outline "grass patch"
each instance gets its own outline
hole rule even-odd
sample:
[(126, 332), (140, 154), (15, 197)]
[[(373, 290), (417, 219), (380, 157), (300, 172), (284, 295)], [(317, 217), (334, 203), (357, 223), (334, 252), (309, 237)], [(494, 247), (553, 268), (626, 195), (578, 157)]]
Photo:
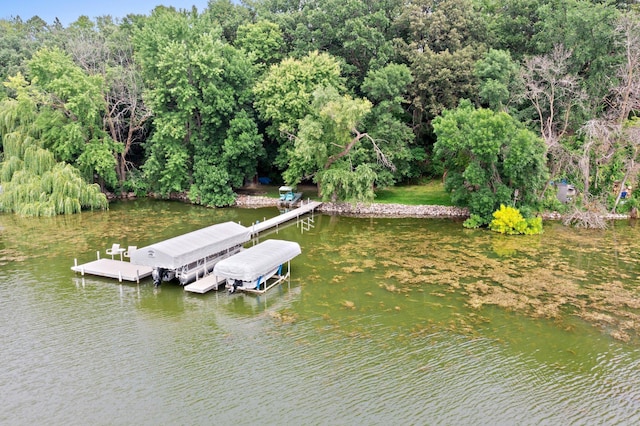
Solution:
[(376, 203), (389, 204), (420, 205), (432, 205), (453, 206), (449, 194), (444, 190), (444, 186), (442, 182), (438, 180), (432, 180), (416, 185), (403, 185), (377, 190), (375, 201)]
[[(453, 205), (448, 194), (444, 189), (443, 183), (439, 180), (431, 180), (413, 185), (401, 185), (384, 189), (380, 189), (376, 191), (376, 197), (373, 203), (392, 204), (417, 205), (434, 205), (451, 206)], [(273, 185), (257, 185), (244, 188), (241, 192), (250, 195), (257, 195), (278, 198), (279, 196), (278, 190), (279, 186)], [(309, 199), (319, 201), (320, 199), (317, 195), (317, 187), (310, 185), (300, 185), (295, 192), (303, 192), (303, 199)]]

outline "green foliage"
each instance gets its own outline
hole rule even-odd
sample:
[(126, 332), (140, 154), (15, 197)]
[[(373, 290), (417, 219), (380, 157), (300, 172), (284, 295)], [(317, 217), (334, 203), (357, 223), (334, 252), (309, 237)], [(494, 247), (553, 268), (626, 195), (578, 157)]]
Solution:
[(368, 1), (358, 0), (330, 0), (297, 2), (274, 0), (261, 0), (257, 6), (259, 15), (278, 23), (283, 30), (285, 40), (292, 57), (300, 58), (313, 51), (321, 51), (341, 60), (343, 72), (349, 84), (349, 88), (356, 92), (364, 77), (370, 70), (381, 67), (394, 57), (393, 39), (397, 36), (394, 26), (395, 17), (399, 15), (404, 5), (403, 0)]
[[(203, 12), (159, 6), (149, 16), (129, 15), (121, 23), (108, 17), (81, 17), (66, 29), (60, 24), (49, 26), (39, 18), (0, 20), (0, 80), (8, 79), (0, 99), (18, 104), (0, 110), (6, 176), (16, 174), (30, 145), (51, 152), (56, 160), (74, 165), (88, 182), (95, 180), (108, 190), (154, 191), (163, 194), (192, 191), (191, 198), (213, 206), (231, 202), (233, 189), (257, 172), (273, 176), (284, 170), (286, 180), (314, 179), (338, 182), (336, 195), (352, 185), (340, 174), (363, 165), (376, 176), (372, 185), (379, 188), (447, 171), (446, 188), (452, 199), (488, 220), (500, 203), (534, 208), (545, 161), (558, 174), (582, 183), (588, 193), (604, 197), (610, 190), (609, 178), (621, 179), (637, 161), (627, 130), (624, 137), (582, 136), (580, 129), (588, 119), (617, 116), (620, 122), (603, 126), (611, 129), (635, 115), (635, 28), (628, 40), (620, 18), (622, 11), (635, 17), (627, 2), (592, 2), (577, 0), (397, 0), (249, 1), (211, 0)], [(497, 111), (507, 111), (531, 129), (540, 130), (550, 148), (546, 161), (521, 125), (510, 125), (506, 119), (477, 112), (458, 129), (472, 138), (466, 146), (435, 147), (434, 118), (459, 106), (460, 99), (468, 99)], [(353, 100), (369, 100), (370, 108), (352, 129), (339, 117), (352, 115), (336, 101), (324, 116), (313, 93), (329, 86)], [(532, 57), (541, 59), (524, 88), (519, 84), (518, 67)], [(49, 167), (37, 161), (38, 150), (31, 150), (25, 163), (36, 170)], [(559, 45), (569, 53), (561, 63), (550, 54)], [(133, 182), (124, 182), (131, 168), (145, 172)], [(20, 115), (20, 130), (8, 130)]]
[[(26, 72), (25, 61), (31, 58), (34, 53), (45, 43), (50, 35), (50, 29), (42, 19), (34, 17), (25, 21), (17, 17), (10, 20), (0, 19), (0, 81), (4, 81), (8, 78), (17, 74)], [(7, 95), (9, 91), (0, 90), (0, 100)]]
[[(636, 196), (632, 195), (625, 199), (620, 201), (616, 209), (616, 212), (622, 214), (626, 214), (630, 212), (634, 209), (640, 208), (640, 200)], [(610, 204), (613, 206), (613, 203)]]
[(428, 124), (432, 118), (440, 114), (443, 109), (455, 108), (461, 98), (475, 99), (477, 95), (477, 79), (474, 73), (474, 65), (486, 49), (485, 40), (488, 35), (484, 21), (471, 0), (420, 0), (407, 3), (397, 23), (407, 35), (405, 42), (400, 44), (399, 51), (409, 64), (414, 78), (411, 93), (414, 126), (424, 132), (429, 131)]
[[(611, 53), (616, 52), (616, 27), (620, 12), (608, 2), (597, 2), (574, 0), (564, 0), (560, 1), (547, 1), (540, 5), (537, 11), (540, 20), (536, 28), (537, 32), (532, 38), (538, 54), (550, 52), (556, 45), (562, 45), (572, 52), (568, 72), (581, 77), (588, 92), (592, 102), (598, 102), (606, 95), (610, 83), (612, 66), (620, 61), (620, 56)], [(588, 116), (584, 120), (592, 118)]]
[(104, 95), (105, 86), (102, 77), (88, 75), (75, 65), (70, 57), (58, 49), (39, 50), (29, 62), (29, 69), (32, 80), (31, 87), (24, 85), (18, 89), (18, 97), (28, 96), (38, 108), (33, 125), (44, 147), (51, 150), (58, 161), (68, 162), (80, 169), (88, 180), (92, 180), (95, 174), (112, 188), (117, 184), (115, 155), (122, 147), (112, 140), (103, 128), (103, 114), (106, 110)]
[(138, 49), (136, 56), (142, 67), (142, 74), (148, 82), (145, 98), (154, 115), (154, 133), (146, 143), (147, 159), (143, 167), (151, 189), (165, 195), (174, 192), (188, 192), (191, 200), (207, 205), (223, 206), (233, 204), (235, 197), (232, 189), (242, 184), (243, 178), (254, 176), (258, 159), (262, 154), (261, 139), (254, 118), (246, 110), (251, 100), (251, 88), (253, 84), (253, 67), (246, 53), (233, 47), (223, 40), (220, 27), (209, 27), (209, 15), (199, 17), (192, 14), (182, 14), (170, 9), (156, 8), (147, 23), (134, 35)]
[(147, 181), (144, 178), (143, 171), (136, 169), (132, 169), (134, 170), (129, 171), (126, 179), (123, 183), (122, 191), (127, 192), (132, 192), (139, 197), (147, 195), (149, 188)]
[[(64, 162), (57, 162), (53, 152), (45, 148), (42, 140), (37, 137), (41, 134), (38, 124), (42, 114), (38, 114), (38, 104), (36, 100), (41, 99), (38, 88), (28, 85), (20, 74), (9, 81), (7, 85), (15, 90), (16, 97), (3, 100), (0, 104), (0, 134), (4, 155), (0, 170), (0, 211), (16, 213), (27, 216), (50, 216), (58, 214), (71, 214), (79, 212), (84, 208), (95, 209), (106, 209), (108, 205), (106, 197), (101, 191), (99, 186), (86, 183), (77, 168)], [(52, 111), (46, 104), (43, 109), (48, 112)]]
[(371, 111), (371, 103), (365, 99), (354, 99), (347, 95), (340, 96), (334, 88), (328, 87), (314, 91), (313, 111), (298, 123), (299, 130), (293, 147), (289, 152), (289, 166), (283, 175), (287, 184), (294, 186), (304, 179), (312, 178), (317, 183), (324, 198), (368, 201), (373, 199), (373, 190), (376, 174), (367, 162), (370, 155), (362, 155), (359, 149), (363, 147), (364, 140), (368, 135), (357, 130), (362, 120)]
[(468, 207), (471, 214), (476, 214), (488, 221), (500, 204), (511, 204), (515, 201), (519, 206), (535, 207), (538, 202), (538, 194), (547, 181), (547, 172), (545, 162), (545, 146), (541, 140), (506, 113), (474, 108), (469, 101), (462, 101), (457, 109), (444, 111), (442, 115), (434, 120), (433, 124), (438, 140), (434, 146), (434, 158), (442, 162), (447, 171), (445, 187), (451, 193), (452, 201), (457, 205)]
[(476, 214), (471, 214), (470, 217), (463, 222), (463, 227), (471, 229), (476, 229), (486, 225), (487, 221), (482, 217)]
[(291, 58), (287, 58), (280, 63), (271, 67), (262, 80), (255, 85), (254, 90), (256, 97), (254, 105), (259, 112), (262, 119), (270, 123), (269, 134), (275, 138), (281, 138), (284, 133), (283, 141), (287, 139), (286, 134), (295, 132), (298, 122), (311, 112), (314, 90), (323, 87), (334, 87), (338, 89), (343, 87), (339, 62), (328, 54), (314, 51), (299, 60)]
[(238, 27), (236, 40), (234, 45), (250, 55), (253, 62), (262, 71), (267, 67), (280, 62), (283, 56), (284, 42), (282, 32), (280, 28), (277, 24), (263, 20), (256, 23), (250, 23), (242, 25)]
[(493, 213), (493, 220), (490, 222), (489, 227), (493, 231), (509, 235), (523, 234), (528, 235), (540, 234), (542, 231), (542, 217), (535, 217), (527, 219), (523, 217), (518, 209), (502, 205), (498, 208), (500, 209)]
[(334, 201), (338, 200), (354, 202), (372, 202), (375, 196), (373, 189), (373, 185), (376, 175), (368, 164), (360, 164), (355, 169), (334, 167), (330, 169), (318, 173), (317, 180), (321, 182), (321, 195), (323, 200), (327, 201), (329, 200)]
[(209, 0), (208, 6), (203, 12), (203, 19), (209, 28), (222, 28), (222, 35), (227, 42), (234, 43), (236, 38), (236, 34), (240, 26), (250, 23), (254, 14), (251, 9), (242, 5), (235, 1), (229, 0)]
[[(418, 178), (421, 172), (413, 165), (423, 159), (424, 151), (415, 149), (415, 136), (411, 128), (407, 123), (410, 119), (405, 109), (408, 99), (408, 88), (413, 80), (410, 69), (406, 65), (391, 63), (382, 68), (370, 71), (365, 78), (362, 88), (368, 99), (374, 103), (370, 114), (365, 117), (363, 124), (367, 131), (385, 153), (389, 161), (394, 164), (396, 170), (391, 170), (383, 165), (378, 164), (374, 156), (369, 159), (377, 175), (376, 182), (377, 187), (386, 187), (409, 178)], [(369, 148), (368, 153), (373, 155), (375, 151)]]
[(82, 178), (77, 170), (68, 164), (58, 163), (48, 170), (41, 174), (35, 174), (25, 169), (20, 170), (14, 173), (11, 180), (2, 182), (2, 192), (0, 192), (0, 211), (16, 213), (25, 216), (51, 216), (59, 214), (72, 214), (80, 212), (83, 208), (96, 209), (105, 209), (109, 206), (106, 197), (100, 190), (98, 185), (87, 185)]
[(490, 49), (481, 59), (476, 62), (474, 72), (476, 76), (480, 81), (480, 85), (478, 94), (482, 100), (488, 104), (490, 108), (496, 111), (502, 110), (512, 96), (518, 76), (518, 66), (516, 62), (512, 61), (509, 51)]

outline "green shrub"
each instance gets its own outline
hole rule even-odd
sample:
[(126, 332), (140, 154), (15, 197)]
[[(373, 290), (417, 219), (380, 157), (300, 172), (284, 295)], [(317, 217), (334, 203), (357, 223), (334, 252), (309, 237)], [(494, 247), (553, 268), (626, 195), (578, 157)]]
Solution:
[(480, 227), (486, 225), (486, 221), (479, 215), (475, 214), (471, 214), (469, 218), (463, 222), (463, 227), (473, 229), (479, 228)]
[(493, 213), (494, 219), (490, 222), (489, 227), (491, 230), (505, 234), (512, 235), (523, 234), (527, 235), (540, 234), (542, 231), (542, 217), (537, 217), (526, 219), (524, 218), (518, 209), (501, 205), (499, 210)]

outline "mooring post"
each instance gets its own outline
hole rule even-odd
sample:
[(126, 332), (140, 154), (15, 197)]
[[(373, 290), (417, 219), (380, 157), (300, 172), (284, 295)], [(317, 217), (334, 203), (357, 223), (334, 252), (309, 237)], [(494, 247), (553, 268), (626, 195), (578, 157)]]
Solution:
[(137, 268), (136, 273), (136, 281), (138, 285), (140, 280), (139, 275), (139, 271)]
[(97, 260), (100, 260), (100, 251), (98, 251), (100, 250), (96, 251)]
[(118, 274), (119, 282), (122, 282), (122, 275), (120, 270), (119, 269)]

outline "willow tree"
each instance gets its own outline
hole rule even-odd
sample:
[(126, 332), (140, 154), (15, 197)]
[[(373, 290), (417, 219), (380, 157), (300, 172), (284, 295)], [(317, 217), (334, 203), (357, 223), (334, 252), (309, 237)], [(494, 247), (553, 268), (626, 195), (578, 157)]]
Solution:
[(293, 135), (294, 143), (289, 152), (289, 167), (284, 173), (285, 182), (294, 185), (305, 179), (311, 179), (318, 184), (318, 190), (324, 199), (358, 201), (372, 201), (374, 197), (373, 189), (376, 176), (373, 165), (369, 160), (372, 156), (387, 167), (394, 168), (371, 136), (360, 128), (363, 120), (371, 110), (373, 104), (365, 99), (354, 99), (347, 95), (340, 95), (334, 87), (318, 88), (314, 93), (311, 112), (299, 122), (297, 134)]
[(259, 113), (259, 117), (267, 124), (266, 129), (267, 136), (271, 138), (273, 144), (266, 148), (270, 151), (278, 151), (274, 162), (281, 170), (287, 169), (289, 162), (289, 153), (292, 147), (292, 136), (297, 133), (299, 121), (312, 111), (313, 94), (316, 89), (323, 87), (330, 86), (342, 89), (344, 80), (340, 74), (340, 65), (337, 59), (326, 53), (321, 53), (314, 51), (299, 59), (287, 58), (278, 64), (271, 66), (254, 87), (255, 99), (254, 106)]
[(15, 97), (4, 99), (0, 104), (0, 133), (4, 157), (0, 167), (0, 211), (11, 212), (28, 216), (47, 216), (77, 213), (84, 208), (93, 209), (106, 209), (108, 205), (106, 197), (100, 190), (99, 185), (86, 183), (78, 170), (69, 164), (56, 161), (52, 152), (43, 147), (43, 142), (39, 139), (40, 129), (38, 125), (38, 105), (33, 101), (34, 90), (19, 73), (4, 85), (15, 93)]

